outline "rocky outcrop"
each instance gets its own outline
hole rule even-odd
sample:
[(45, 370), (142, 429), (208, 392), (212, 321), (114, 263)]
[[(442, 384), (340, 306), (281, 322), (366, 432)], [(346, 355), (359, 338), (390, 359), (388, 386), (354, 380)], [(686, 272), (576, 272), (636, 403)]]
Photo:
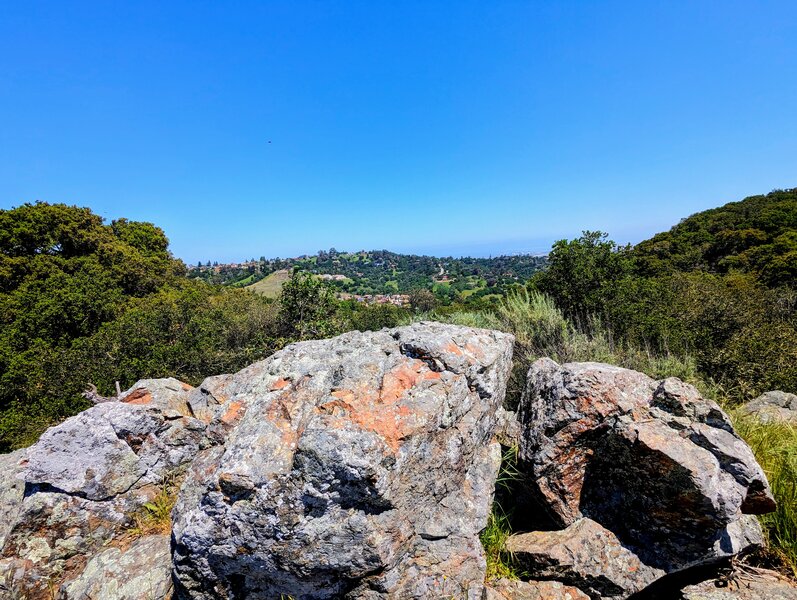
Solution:
[(227, 413), (234, 413), (236, 425), (223, 444), (207, 451), (196, 460), (184, 484), (174, 514), (175, 574), (183, 594), (191, 598), (278, 598), (282, 595), (309, 600), (346, 597), (352, 599), (453, 597), (481, 598), (485, 564), (477, 534), (485, 526), (500, 460), (500, 448), (492, 439), (510, 368), (512, 337), (504, 334), (435, 324), (421, 324), (395, 330), (367, 333), (354, 332), (329, 340), (296, 344), (234, 375), (225, 385)]
[[(33, 447), (0, 458), (0, 597), (34, 600), (240, 599), (354, 600), (451, 598), (473, 600), (550, 600), (623, 599), (672, 580), (673, 575), (726, 558), (762, 542), (756, 515), (775, 506), (763, 473), (721, 408), (678, 379), (655, 381), (639, 373), (595, 363), (558, 365), (547, 358), (534, 363), (517, 415), (501, 408), (511, 367), (512, 337), (498, 332), (428, 323), (378, 332), (353, 332), (333, 339), (295, 344), (234, 374), (212, 376), (195, 388), (173, 379), (142, 380), (123, 393), (49, 429)], [(517, 516), (549, 526), (523, 529), (508, 539), (505, 547), (525, 581), (485, 581), (486, 563), (478, 536), (487, 524), (501, 459), (500, 443), (518, 447), (519, 490), (508, 496)], [(141, 512), (168, 489), (178, 489), (171, 530), (140, 528)], [(684, 597), (697, 599), (716, 590), (701, 586), (683, 589)], [(781, 583), (768, 582), (772, 594), (787, 593)]]
[[(745, 516), (773, 511), (774, 503), (767, 481), (748, 446), (736, 435), (727, 416), (716, 403), (702, 398), (696, 389), (674, 378), (657, 381), (634, 371), (596, 363), (559, 364), (543, 358), (532, 365), (519, 411), (522, 433), (519, 457), (529, 479), (527, 488), (537, 504), (546, 508), (553, 522), (565, 531), (537, 534), (524, 552), (543, 574), (590, 589), (592, 597), (625, 597), (665, 573), (672, 573), (733, 555), (762, 542), (757, 520)], [(632, 579), (617, 578), (637, 560)], [(591, 586), (601, 577), (612, 584), (607, 587)], [(561, 548), (570, 548), (569, 556), (561, 555)]]
[(681, 591), (679, 600), (797, 600), (797, 587), (791, 582), (775, 572), (762, 569), (750, 569), (744, 568), (721, 580), (712, 580), (685, 587)]
[(769, 391), (743, 405), (740, 410), (742, 414), (753, 416), (764, 422), (778, 422), (797, 423), (797, 395), (781, 391)]

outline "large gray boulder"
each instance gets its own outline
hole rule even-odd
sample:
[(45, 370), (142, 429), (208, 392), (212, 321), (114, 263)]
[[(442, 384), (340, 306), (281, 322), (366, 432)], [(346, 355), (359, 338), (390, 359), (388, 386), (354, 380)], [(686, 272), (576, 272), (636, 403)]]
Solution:
[(620, 544), (638, 557), (643, 565), (663, 573), (671, 573), (733, 555), (762, 542), (759, 524), (745, 515), (767, 513), (775, 507), (767, 481), (748, 446), (737, 436), (727, 415), (712, 401), (702, 398), (695, 388), (674, 378), (657, 381), (634, 371), (597, 363), (558, 364), (548, 358), (533, 363), (519, 410), (522, 433), (519, 457), (528, 478), (527, 489), (537, 504), (546, 507), (554, 524), (565, 528), (587, 517), (615, 535)]
[(456, 597), (482, 598), (485, 563), (478, 535), (486, 523), (500, 461), (500, 449), (493, 439), (511, 365), (512, 337), (497, 332), (426, 323), (382, 332), (354, 332), (329, 340), (298, 343), (224, 381), (224, 419), (233, 426), (223, 445), (206, 450), (194, 461), (174, 511), (174, 564), (180, 593), (194, 599), (237, 598), (264, 599), (292, 597), (298, 600)]
[(24, 463), (27, 451), (23, 449), (7, 454), (0, 454), (0, 547), (2, 549), (6, 536), (16, 522), (18, 513), (24, 496), (24, 483), (18, 476), (24, 469)]
[[(168, 480), (176, 479), (200, 451), (211, 443), (206, 435), (206, 425), (197, 419), (181, 415), (168, 405), (151, 401), (140, 403), (110, 402), (99, 404), (47, 430), (36, 444), (26, 450), (17, 475), (24, 488), (24, 495), (9, 527), (0, 554), (0, 571), (6, 574), (5, 585), (9, 594), (29, 599), (50, 598), (56, 593), (65, 598), (79, 597), (68, 594), (69, 584), (81, 575), (96, 553), (130, 535), (133, 515), (147, 502), (153, 499)], [(110, 600), (118, 596), (106, 595)]]

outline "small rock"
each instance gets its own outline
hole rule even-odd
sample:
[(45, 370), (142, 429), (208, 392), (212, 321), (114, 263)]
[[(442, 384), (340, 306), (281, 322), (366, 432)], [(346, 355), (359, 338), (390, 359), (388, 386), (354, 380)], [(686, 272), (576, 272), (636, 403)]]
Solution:
[(121, 402), (136, 405), (146, 405), (156, 407), (164, 411), (173, 411), (184, 416), (192, 416), (188, 406), (189, 395), (194, 388), (174, 378), (170, 377), (158, 379), (144, 379), (137, 382), (129, 389), (121, 394), (118, 399)]
[(502, 579), (488, 583), (486, 600), (589, 600), (589, 596), (577, 588), (565, 585), (556, 581), (522, 581)]
[(797, 588), (794, 583), (774, 572), (761, 569), (747, 570), (743, 569), (736, 573), (735, 578), (728, 581), (708, 581), (686, 587), (682, 591), (682, 600), (797, 600)]
[(511, 448), (515, 448), (519, 447), (522, 430), (520, 424), (517, 419), (516, 412), (505, 410), (502, 406), (496, 413), (496, 419), (497, 423), (496, 430), (496, 440), (503, 446)]
[(582, 590), (592, 598), (625, 598), (643, 589), (666, 573), (661, 570), (645, 565), (634, 552), (624, 547), (614, 534), (592, 520), (583, 518), (563, 530), (555, 531), (540, 531), (510, 536), (506, 543), (506, 549), (523, 570), (538, 578), (553, 579)]
[(744, 414), (757, 417), (763, 422), (779, 421), (792, 423), (797, 422), (797, 395), (781, 391), (770, 391), (763, 394), (757, 398), (746, 403), (741, 407), (740, 411)]

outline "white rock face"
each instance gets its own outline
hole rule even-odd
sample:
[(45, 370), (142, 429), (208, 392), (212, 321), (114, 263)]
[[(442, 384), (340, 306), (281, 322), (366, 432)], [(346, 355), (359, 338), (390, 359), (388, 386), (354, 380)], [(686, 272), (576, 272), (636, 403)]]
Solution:
[(173, 589), (171, 574), (170, 539), (168, 535), (150, 535), (135, 540), (126, 548), (111, 547), (98, 553), (88, 562), (83, 571), (78, 577), (64, 585), (62, 589), (65, 598), (77, 600), (105, 599), (120, 600), (165, 600), (171, 597)]
[(24, 468), (20, 463), (24, 461), (27, 453), (25, 448), (11, 453), (0, 456), (0, 494), (0, 548), (3, 547), (6, 536), (16, 521), (19, 510), (22, 503), (24, 492), (24, 483), (18, 476)]

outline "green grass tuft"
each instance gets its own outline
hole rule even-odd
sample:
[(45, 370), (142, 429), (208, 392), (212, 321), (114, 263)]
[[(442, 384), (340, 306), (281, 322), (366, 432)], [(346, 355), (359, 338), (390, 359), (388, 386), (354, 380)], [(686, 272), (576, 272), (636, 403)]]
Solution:
[(506, 541), (512, 532), (509, 518), (498, 503), (494, 502), (488, 521), (487, 527), (480, 533), (480, 539), (484, 549), (487, 566), (486, 575), (486, 580), (489, 581), (503, 578), (510, 579), (519, 579), (519, 575), (515, 570), (504, 548)]
[(762, 422), (755, 417), (742, 415), (737, 411), (731, 411), (735, 427), (740, 436), (749, 444), (768, 479), (777, 504), (777, 511), (760, 517), (768, 541), (769, 559), (792, 576), (797, 578), (797, 426), (784, 422)]
[(171, 532), (171, 513), (176, 502), (179, 486), (173, 481), (167, 481), (151, 501), (144, 504), (133, 516), (133, 526), (130, 531), (134, 536), (139, 536)]
[[(502, 507), (500, 502), (497, 498), (493, 503), (486, 528), (480, 533), (480, 540), (484, 549), (487, 564), (486, 581), (504, 578), (509, 579), (519, 579), (519, 574), (515, 569), (511, 558), (505, 550), (505, 542), (512, 533), (512, 528), (509, 514)], [(504, 450), (501, 467), (496, 481), (497, 491), (511, 494), (512, 483), (521, 477), (517, 467), (518, 447), (513, 447)]]

